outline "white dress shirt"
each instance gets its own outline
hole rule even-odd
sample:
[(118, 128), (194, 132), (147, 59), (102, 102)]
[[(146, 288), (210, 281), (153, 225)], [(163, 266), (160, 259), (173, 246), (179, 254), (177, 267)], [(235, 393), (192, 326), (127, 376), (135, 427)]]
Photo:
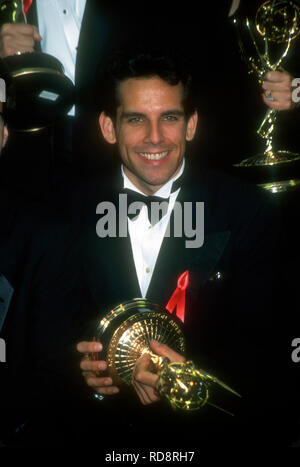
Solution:
[[(82, 20), (86, 3), (86, 0), (37, 0), (37, 9), (39, 32), (42, 37), (41, 46), (42, 51), (54, 56), (63, 64), (65, 71), (65, 75), (70, 78), (73, 83), (75, 82), (75, 68), (78, 44)], [(70, 110), (69, 115), (74, 115), (74, 107)]]
[[(146, 297), (147, 291), (150, 283), (157, 259), (176, 199), (180, 191), (179, 187), (173, 194), (171, 191), (173, 182), (180, 177), (184, 170), (185, 161), (183, 161), (180, 171), (154, 194), (163, 198), (169, 199), (168, 211), (159, 222), (152, 226), (148, 218), (148, 213), (147, 208), (144, 204), (139, 214), (135, 219), (128, 219), (128, 227), (135, 266), (141, 293), (141, 297)], [(137, 192), (145, 196), (147, 196), (135, 187), (125, 174), (122, 166), (121, 170), (124, 180), (124, 187)]]

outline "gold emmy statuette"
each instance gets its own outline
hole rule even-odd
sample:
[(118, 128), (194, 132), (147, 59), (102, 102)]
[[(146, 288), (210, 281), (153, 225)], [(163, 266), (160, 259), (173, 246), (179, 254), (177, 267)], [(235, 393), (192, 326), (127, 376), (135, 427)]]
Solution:
[[(249, 68), (249, 73), (254, 73), (261, 85), (265, 74), (269, 71), (275, 71), (282, 70), (281, 66), (289, 52), (293, 41), (298, 35), (300, 31), (300, 10), (298, 6), (291, 1), (279, 0), (268, 0), (261, 5), (257, 10), (255, 20), (251, 21), (248, 17), (242, 20), (235, 17), (233, 21), (236, 26), (240, 48), (244, 59), (247, 63)], [(273, 137), (276, 126), (277, 115), (277, 111), (273, 109), (269, 109), (264, 118), (257, 131), (258, 135), (264, 140), (265, 146), (264, 152), (253, 157), (248, 158), (234, 165), (238, 167), (269, 166), (292, 162), (300, 158), (299, 154), (294, 153), (286, 150), (274, 150), (273, 145)], [(277, 183), (282, 185), (293, 186), (297, 181), (291, 180)], [(271, 186), (265, 187), (272, 190)], [(269, 99), (272, 100), (272, 94)]]
[[(28, 53), (24, 53), (20, 50), (15, 55), (6, 57), (3, 60), (12, 77), (15, 100), (15, 109), (7, 109), (10, 126), (17, 131), (36, 131), (54, 123), (60, 117), (66, 114), (72, 106), (74, 101), (74, 86), (72, 82), (64, 73), (64, 67), (56, 58), (48, 54), (38, 52)], [(0, 0), (0, 25), (7, 23), (27, 23), (23, 2), (22, 0)]]
[[(144, 354), (149, 354), (151, 358), (151, 371), (159, 375), (157, 387), (157, 392), (168, 399), (173, 407), (190, 411), (199, 409), (206, 404), (211, 405), (231, 415), (231, 413), (214, 404), (210, 399), (211, 386), (215, 385), (240, 397), (238, 393), (213, 376), (201, 370), (197, 369), (191, 361), (180, 363), (172, 363), (167, 359), (153, 353), (149, 345), (152, 339), (167, 345), (175, 351), (181, 354), (185, 352), (185, 340), (181, 328), (179, 320), (159, 305), (144, 299), (134, 299), (115, 306), (98, 324), (94, 339), (102, 342), (105, 353), (104, 357), (108, 365), (108, 373), (116, 385), (131, 385), (133, 373), (137, 359)], [(91, 361), (99, 358), (96, 352), (90, 355)]]

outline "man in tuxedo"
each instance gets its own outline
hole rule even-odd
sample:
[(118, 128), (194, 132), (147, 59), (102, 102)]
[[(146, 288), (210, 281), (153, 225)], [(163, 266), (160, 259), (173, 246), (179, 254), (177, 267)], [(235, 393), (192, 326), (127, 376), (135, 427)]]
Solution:
[[(277, 335), (277, 308), (282, 265), (280, 254), (280, 218), (277, 207), (267, 193), (222, 174), (203, 170), (193, 171), (193, 161), (188, 160), (188, 146), (196, 132), (198, 115), (193, 96), (193, 81), (186, 62), (172, 52), (123, 52), (114, 57), (103, 80), (98, 80), (106, 99), (98, 121), (107, 144), (117, 147), (122, 166), (108, 181), (90, 180), (78, 193), (77, 210), (81, 212), (81, 220), (95, 229), (85, 252), (87, 283), (95, 308), (86, 311), (85, 318), (90, 325), (114, 305), (139, 295), (166, 306), (182, 272), (188, 270), (190, 279), (186, 292), (185, 318), (183, 327), (187, 340), (187, 352), (200, 366), (225, 380), (244, 396), (235, 421), (226, 419), (216, 410), (209, 408), (193, 419), (164, 410), (158, 402), (156, 387), (158, 377), (149, 370), (147, 356), (138, 362), (133, 377), (133, 383), (142, 404), (149, 405), (149, 411), (140, 410), (139, 417), (145, 417), (142, 433), (147, 437), (153, 429), (170, 442), (208, 441), (226, 439), (265, 444), (275, 442), (274, 428), (279, 433), (285, 408), (283, 400), (274, 409), (273, 388), (276, 369), (284, 357), (282, 337)], [(78, 350), (82, 355), (81, 368), (88, 387), (104, 399), (98, 407), (106, 421), (107, 442), (118, 417), (119, 429), (132, 434), (132, 444), (140, 432), (141, 418), (134, 421), (136, 406), (129, 404), (127, 394), (102, 372), (107, 368), (106, 360), (92, 361), (85, 354), (103, 350), (103, 344), (87, 341), (78, 343)], [(192, 202), (194, 209), (198, 202), (204, 202), (204, 243), (195, 241), (193, 247), (187, 247), (190, 230), (186, 229), (180, 238), (172, 230), (175, 203)], [(142, 202), (142, 208), (133, 216), (128, 217), (128, 237), (103, 227), (110, 218), (103, 219), (95, 214), (104, 214), (102, 202), (112, 202), (116, 210), (115, 226), (123, 214), (118, 196), (123, 193)], [(169, 204), (162, 218), (152, 225), (146, 204), (153, 194)], [(171, 361), (181, 361), (184, 357), (153, 341), (152, 349), (160, 355), (169, 357)], [(278, 346), (272, 359), (268, 349), (269, 335), (278, 337)], [(168, 226), (172, 226), (170, 237), (164, 236)], [(97, 437), (97, 426), (88, 418)], [(198, 229), (203, 224), (193, 217)], [(91, 326), (88, 336), (94, 332)]]

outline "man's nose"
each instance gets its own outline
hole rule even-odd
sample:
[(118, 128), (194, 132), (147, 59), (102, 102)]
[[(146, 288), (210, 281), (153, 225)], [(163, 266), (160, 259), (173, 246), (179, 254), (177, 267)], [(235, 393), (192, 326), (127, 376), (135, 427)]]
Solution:
[(159, 122), (149, 122), (146, 130), (146, 134), (144, 140), (146, 143), (159, 144), (164, 140), (162, 129)]

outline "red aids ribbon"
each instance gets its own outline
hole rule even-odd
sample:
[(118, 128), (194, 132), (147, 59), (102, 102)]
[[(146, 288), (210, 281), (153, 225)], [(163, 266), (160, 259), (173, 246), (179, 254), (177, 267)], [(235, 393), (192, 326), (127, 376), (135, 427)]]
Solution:
[(177, 306), (176, 312), (176, 316), (184, 323), (185, 307), (185, 297), (186, 289), (188, 285), (189, 281), (189, 273), (190, 272), (186, 271), (180, 275), (177, 282), (177, 288), (173, 293), (167, 305), (166, 304), (166, 308), (171, 314), (176, 306)]
[(24, 12), (27, 16), (28, 11), (32, 4), (33, 0), (23, 0), (23, 6)]

